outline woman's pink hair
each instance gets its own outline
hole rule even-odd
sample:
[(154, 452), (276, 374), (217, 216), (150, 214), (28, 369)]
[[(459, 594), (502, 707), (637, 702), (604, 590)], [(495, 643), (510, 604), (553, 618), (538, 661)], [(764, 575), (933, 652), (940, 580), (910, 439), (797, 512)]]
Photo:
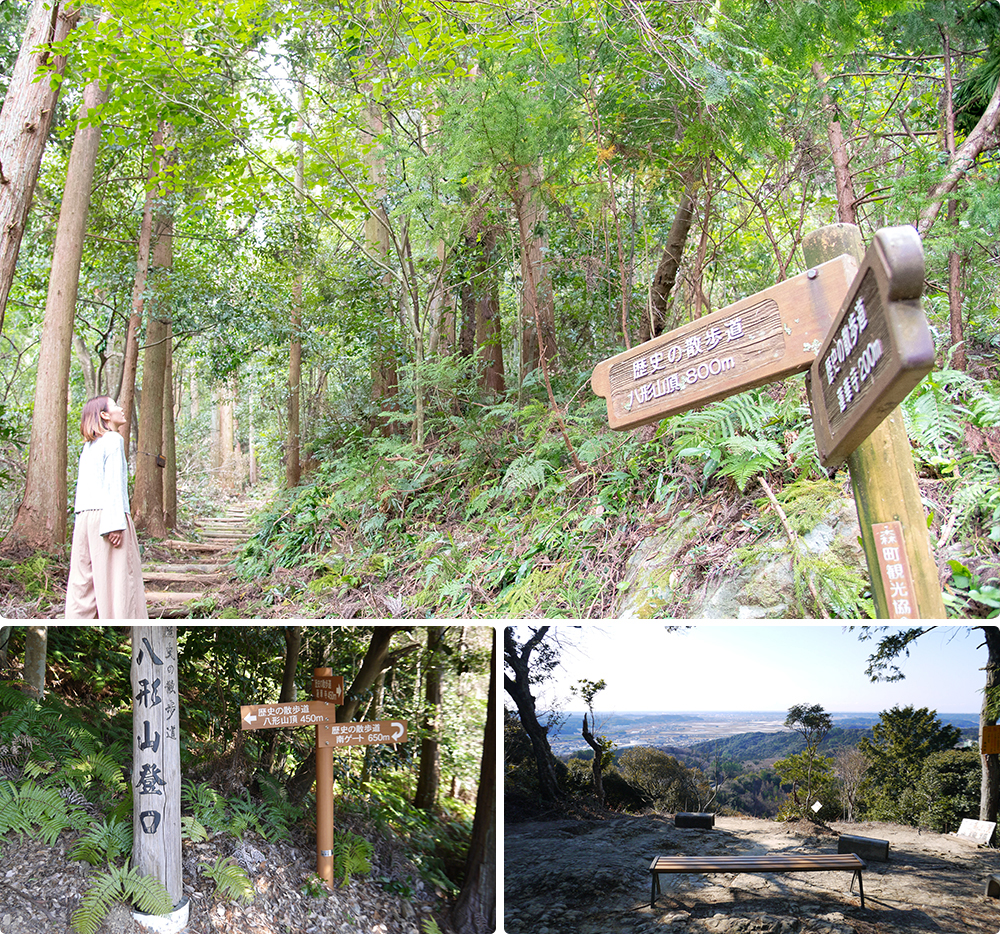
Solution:
[(83, 437), (86, 441), (92, 441), (104, 434), (107, 429), (101, 420), (100, 416), (102, 412), (108, 411), (110, 400), (109, 396), (104, 395), (93, 398), (87, 401), (82, 410), (80, 430)]

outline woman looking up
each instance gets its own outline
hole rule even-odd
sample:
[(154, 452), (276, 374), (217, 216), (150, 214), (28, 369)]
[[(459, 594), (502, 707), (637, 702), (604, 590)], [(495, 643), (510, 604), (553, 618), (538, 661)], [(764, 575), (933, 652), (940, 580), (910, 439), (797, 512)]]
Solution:
[(137, 535), (130, 515), (124, 442), (117, 429), (125, 423), (124, 413), (116, 401), (107, 396), (99, 396), (85, 403), (81, 418), (81, 433), (85, 440), (80, 459), (75, 502), (75, 519), (65, 611), (65, 618), (140, 619), (148, 618)]

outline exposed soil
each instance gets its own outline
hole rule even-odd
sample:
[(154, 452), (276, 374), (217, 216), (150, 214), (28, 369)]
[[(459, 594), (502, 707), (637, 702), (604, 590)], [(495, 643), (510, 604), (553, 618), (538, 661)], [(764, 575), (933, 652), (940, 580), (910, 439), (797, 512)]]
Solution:
[[(447, 906), (418, 880), (416, 872), (397, 849), (383, 842), (376, 844), (371, 873), (326, 892), (314, 878), (316, 866), (315, 843), (304, 834), (293, 843), (269, 843), (249, 836), (241, 842), (228, 835), (217, 835), (203, 843), (183, 842), (184, 895), (190, 900), (190, 919), (184, 934), (399, 934), (419, 934), (433, 911)], [(70, 919), (99, 869), (83, 862), (67, 860), (75, 835), (64, 832), (54, 846), (12, 835), (0, 839), (0, 934), (75, 934)], [(221, 857), (228, 857), (245, 869), (255, 891), (249, 904), (218, 897), (214, 881), (204, 873)], [(134, 922), (131, 909), (118, 903), (110, 911), (96, 934), (139, 934), (143, 929)]]
[[(652, 932), (761, 934), (903, 934), (923, 932), (942, 934), (1000, 933), (1000, 899), (985, 896), (988, 875), (1000, 872), (999, 851), (970, 844), (957, 837), (884, 823), (837, 823), (825, 828), (805, 821), (789, 823), (742, 817), (717, 817), (712, 830), (677, 829), (672, 816), (655, 813), (642, 816), (588, 818), (508, 823), (505, 835), (505, 934), (648, 934)], [(851, 872), (661, 876), (661, 894), (650, 909), (650, 863), (656, 855), (743, 855), (757, 853), (837, 853), (837, 838), (841, 832), (889, 841), (889, 862), (869, 861), (863, 876), (866, 909), (862, 910)]]

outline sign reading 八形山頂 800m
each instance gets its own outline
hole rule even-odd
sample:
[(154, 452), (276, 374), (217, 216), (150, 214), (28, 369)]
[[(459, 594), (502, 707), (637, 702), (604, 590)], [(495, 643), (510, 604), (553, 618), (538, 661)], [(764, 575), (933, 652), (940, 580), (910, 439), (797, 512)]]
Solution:
[(620, 430), (647, 424), (809, 368), (854, 277), (856, 261), (846, 254), (597, 364), (590, 382), (595, 393), (607, 400), (609, 427)]
[(912, 226), (884, 228), (876, 233), (857, 274), (810, 369), (808, 384), (817, 447), (822, 464), (829, 469), (840, 465), (934, 366), (934, 343), (920, 301), (924, 279), (924, 259), (921, 238)]

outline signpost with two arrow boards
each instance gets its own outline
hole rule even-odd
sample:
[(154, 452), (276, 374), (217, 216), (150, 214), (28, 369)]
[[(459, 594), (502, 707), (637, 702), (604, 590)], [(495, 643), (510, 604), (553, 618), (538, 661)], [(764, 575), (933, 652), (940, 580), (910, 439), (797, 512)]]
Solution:
[(283, 703), (241, 706), (241, 729), (250, 730), (312, 726), (316, 733), (317, 873), (329, 886), (333, 886), (333, 846), (334, 824), (333, 788), (333, 750), (338, 747), (406, 742), (408, 726), (404, 720), (336, 723), (336, 707), (344, 703), (344, 678), (334, 675), (331, 668), (316, 668), (314, 672), (313, 689), (314, 700)]

